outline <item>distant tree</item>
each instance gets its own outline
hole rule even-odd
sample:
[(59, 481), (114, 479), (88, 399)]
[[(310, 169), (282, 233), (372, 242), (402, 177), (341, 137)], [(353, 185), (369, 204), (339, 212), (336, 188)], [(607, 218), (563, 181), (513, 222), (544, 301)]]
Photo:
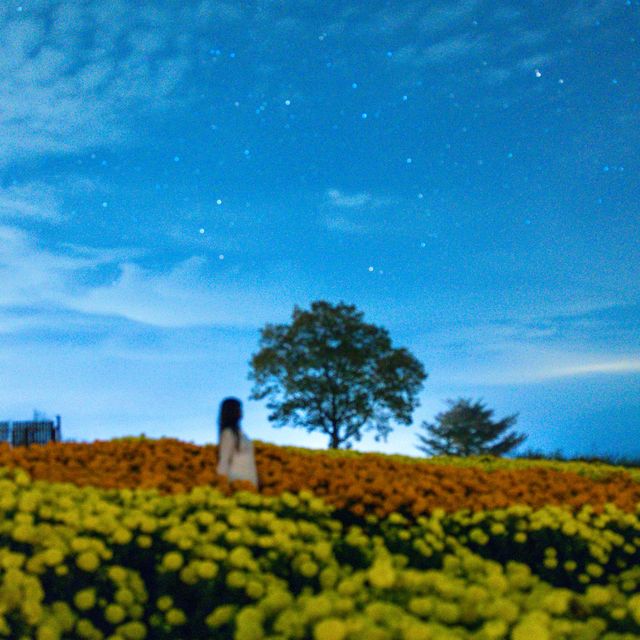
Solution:
[(504, 433), (516, 422), (518, 414), (508, 416), (499, 421), (492, 421), (493, 410), (488, 410), (480, 400), (472, 404), (470, 399), (460, 398), (456, 401), (447, 399), (450, 409), (435, 416), (436, 424), (423, 422), (421, 427), (429, 433), (430, 437), (417, 434), (423, 446), (416, 445), (418, 449), (428, 454), (439, 455), (465, 456), (486, 454), (498, 456), (503, 455), (522, 443), (528, 437), (524, 434), (512, 433)]
[(386, 439), (391, 430), (389, 423), (392, 419), (402, 424), (410, 425), (413, 408), (420, 406), (416, 396), (427, 376), (421, 363), (404, 348), (393, 348), (386, 329), (363, 322), (363, 313), (356, 310), (356, 306), (340, 303), (335, 306), (325, 301), (315, 301), (309, 311), (294, 307), (291, 324), (267, 324), (261, 331), (260, 350), (251, 358), (249, 378), (255, 382), (251, 395), (252, 400), (268, 398), (269, 418), (277, 428), (285, 426), (304, 427), (308, 433), (318, 431), (329, 435), (329, 448), (351, 447), (351, 440), (361, 441), (361, 430), (376, 430), (375, 440)]

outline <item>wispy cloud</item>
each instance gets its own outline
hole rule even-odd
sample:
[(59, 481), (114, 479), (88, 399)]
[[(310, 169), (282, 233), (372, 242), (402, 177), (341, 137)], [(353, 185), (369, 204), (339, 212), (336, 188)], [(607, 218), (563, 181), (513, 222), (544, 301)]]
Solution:
[(331, 205), (338, 207), (351, 208), (360, 208), (373, 202), (373, 198), (371, 194), (367, 192), (363, 192), (352, 194), (346, 194), (336, 189), (331, 189), (327, 191), (327, 196)]
[(350, 220), (343, 216), (326, 216), (324, 219), (325, 225), (327, 229), (341, 233), (351, 234), (355, 234), (357, 235), (366, 233), (371, 230), (367, 225)]
[[(611, 375), (640, 372), (640, 353), (629, 345), (635, 344), (634, 333), (623, 319), (614, 320), (611, 307), (602, 306), (587, 313), (580, 313), (567, 309), (566, 314), (541, 317), (536, 320), (530, 318), (506, 319), (500, 322), (457, 324), (427, 332), (430, 353), (434, 359), (449, 363), (446, 371), (439, 372), (439, 376), (455, 383), (482, 385), (516, 385), (542, 382), (558, 378), (568, 378), (589, 375)], [(613, 311), (623, 311), (624, 307), (613, 307)]]
[(584, 364), (578, 364), (557, 368), (551, 368), (545, 371), (541, 372), (544, 377), (561, 377), (597, 374), (640, 373), (640, 357), (610, 361), (606, 361), (592, 362)]
[[(397, 204), (397, 199), (391, 197), (379, 196), (366, 192), (347, 193), (333, 187), (326, 192), (325, 201), (321, 207), (325, 212), (322, 219), (325, 227), (331, 231), (348, 234), (359, 235), (370, 233), (381, 228), (381, 221), (377, 218), (372, 218), (371, 212), (382, 210), (386, 207)], [(336, 210), (343, 210), (337, 214)]]
[(580, 0), (573, 3), (565, 14), (565, 21), (574, 28), (581, 29), (597, 26), (600, 21), (610, 16), (618, 9), (623, 8), (624, 2), (619, 2), (616, 0)]
[[(307, 304), (307, 287), (292, 277), (290, 265), (282, 264), (271, 265), (269, 270), (255, 276), (253, 285), (247, 287), (245, 278), (215, 268), (201, 256), (193, 256), (163, 270), (153, 270), (140, 264), (140, 251), (136, 249), (99, 249), (70, 245), (44, 251), (28, 233), (14, 227), (0, 226), (0, 279), (3, 283), (0, 293), (0, 309), (12, 307), (34, 308), (40, 306), (104, 317), (116, 317), (160, 327), (215, 326), (253, 327), (282, 316), (295, 304)], [(283, 282), (288, 284), (283, 295)]]
[(13, 185), (0, 190), (0, 218), (27, 219), (35, 219), (53, 222), (58, 222), (62, 219), (61, 200), (56, 190), (48, 184), (41, 182), (31, 182), (20, 185)]
[(0, 25), (0, 39), (3, 51), (0, 68), (0, 164), (38, 154), (79, 152), (85, 149), (129, 142), (134, 131), (135, 117), (168, 109), (186, 102), (193, 96), (183, 82), (197, 65), (198, 57), (208, 40), (206, 34), (212, 25), (235, 19), (239, 10), (235, 4), (205, 1), (184, 6), (158, 3), (152, 5), (113, 0), (107, 3), (92, 0), (85, 3), (26, 3), (21, 11), (6, 9)]

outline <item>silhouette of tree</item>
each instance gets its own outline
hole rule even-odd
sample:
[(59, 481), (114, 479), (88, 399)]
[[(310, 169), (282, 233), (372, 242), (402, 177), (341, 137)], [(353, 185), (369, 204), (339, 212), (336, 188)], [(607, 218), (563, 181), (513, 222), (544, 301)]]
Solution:
[(390, 420), (409, 425), (413, 409), (419, 405), (417, 394), (427, 376), (421, 363), (404, 348), (393, 348), (387, 331), (383, 328), (363, 322), (363, 313), (356, 310), (356, 306), (340, 303), (334, 306), (325, 301), (315, 301), (307, 311), (294, 306), (291, 324), (268, 324), (261, 330), (260, 349), (251, 359), (249, 379), (255, 381), (250, 398), (258, 400), (268, 398), (269, 420), (277, 427), (287, 426), (304, 427), (309, 432), (319, 431), (329, 436), (329, 448), (336, 449), (343, 445), (350, 449), (351, 440), (361, 441), (361, 430), (376, 431), (375, 440), (386, 439), (391, 430)]
[(470, 399), (460, 398), (456, 401), (447, 399), (450, 409), (437, 415), (435, 425), (424, 421), (420, 427), (428, 431), (430, 438), (417, 434), (421, 444), (416, 447), (427, 454), (440, 455), (466, 456), (487, 454), (498, 456), (503, 455), (523, 442), (527, 435), (514, 433), (504, 434), (508, 429), (515, 424), (518, 414), (508, 416), (499, 421), (492, 421), (493, 410), (486, 409), (484, 404), (480, 400), (472, 404)]

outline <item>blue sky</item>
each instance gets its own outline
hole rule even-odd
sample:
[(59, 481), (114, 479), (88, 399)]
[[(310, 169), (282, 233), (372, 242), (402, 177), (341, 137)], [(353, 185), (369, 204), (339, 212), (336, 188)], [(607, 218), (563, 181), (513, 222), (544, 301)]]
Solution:
[(445, 398), (480, 397), (501, 417), (519, 411), (518, 429), (530, 434), (525, 448), (640, 455), (640, 293), (638, 237), (640, 190), (640, 3), (636, 0), (566, 0), (531, 5), (477, 0), (384, 2), (149, 2), (5, 1), (0, 15), (0, 418), (21, 419), (37, 410), (62, 416), (64, 437), (88, 440), (128, 434), (167, 435), (201, 443), (217, 441), (215, 418), (221, 398), (234, 394), (245, 401), (245, 431), (259, 440), (325, 448), (327, 436), (269, 426), (265, 404), (249, 401), (248, 362), (265, 322), (287, 322), (294, 306), (320, 299), (353, 303), (422, 361), (429, 374), (412, 427), (398, 426), (383, 444), (366, 435), (356, 449), (415, 454), (419, 424), (446, 408)]

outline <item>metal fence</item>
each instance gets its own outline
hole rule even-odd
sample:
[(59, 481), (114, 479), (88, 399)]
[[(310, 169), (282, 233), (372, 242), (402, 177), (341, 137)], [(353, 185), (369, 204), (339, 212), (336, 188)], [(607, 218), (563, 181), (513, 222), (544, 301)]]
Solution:
[(0, 422), (0, 441), (4, 442), (8, 442), (13, 446), (28, 446), (32, 444), (45, 444), (49, 442), (57, 442), (61, 441), (61, 433), (60, 416), (56, 416), (56, 421), (44, 420), (20, 421), (6, 421)]

